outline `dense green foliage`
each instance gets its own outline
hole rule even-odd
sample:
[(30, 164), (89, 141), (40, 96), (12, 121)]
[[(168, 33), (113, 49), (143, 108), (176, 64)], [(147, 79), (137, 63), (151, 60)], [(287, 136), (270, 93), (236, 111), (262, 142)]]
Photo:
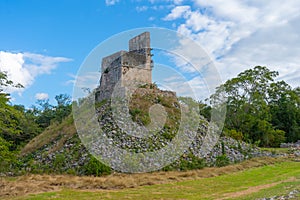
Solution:
[(22, 88), (22, 85), (13, 83), (12, 81), (8, 80), (6, 73), (0, 71), (0, 154), (1, 168), (3, 171), (7, 168), (11, 167), (12, 163), (16, 162), (16, 155), (19, 150), (23, 146), (33, 138), (39, 134), (48, 126), (54, 121), (61, 122), (62, 119), (69, 115), (71, 111), (70, 98), (69, 96), (64, 94), (56, 96), (55, 98), (57, 101), (57, 106), (50, 105), (48, 100), (44, 101), (39, 101), (40, 109), (34, 106), (30, 109), (26, 109), (23, 105), (11, 105), (10, 100), (10, 95), (4, 90), (9, 87), (13, 87)]
[(106, 175), (110, 174), (112, 170), (111, 169), (111, 168), (107, 166), (102, 163), (97, 159), (93, 156), (90, 155), (90, 157), (89, 161), (84, 167), (84, 174), (89, 175), (96, 175), (94, 176)]
[(293, 89), (288, 84), (283, 81), (277, 81), (273, 80), (278, 76), (278, 72), (272, 71), (265, 67), (257, 66), (255, 68), (247, 70), (241, 73), (236, 77), (229, 80), (217, 88), (215, 94), (212, 95), (210, 99), (212, 104), (215, 104), (226, 98), (227, 110), (224, 133), (237, 139), (241, 139), (258, 144), (261, 146), (266, 146), (277, 147), (283, 142), (294, 142), (300, 139), (300, 103), (299, 88)]

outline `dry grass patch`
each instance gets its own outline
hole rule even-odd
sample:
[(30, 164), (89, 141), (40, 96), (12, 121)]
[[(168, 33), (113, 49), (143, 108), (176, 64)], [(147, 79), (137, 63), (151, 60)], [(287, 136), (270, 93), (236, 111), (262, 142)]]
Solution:
[(169, 183), (181, 181), (198, 179), (218, 176), (224, 174), (232, 173), (246, 169), (282, 162), (286, 159), (283, 158), (255, 158), (242, 163), (220, 168), (207, 168), (183, 172), (174, 171), (166, 172), (141, 173), (139, 174), (124, 174), (116, 173), (106, 176), (101, 177), (81, 176), (83, 177), (67, 175), (26, 175), (18, 177), (13, 180), (6, 178), (0, 178), (0, 197), (17, 196), (21, 196), (32, 193), (37, 193), (51, 191), (56, 191), (67, 188), (68, 189), (91, 190), (98, 190), (100, 189), (111, 190), (129, 188), (135, 188), (140, 186)]
[(52, 152), (62, 147), (66, 140), (73, 136), (77, 132), (74, 124), (72, 114), (65, 119), (64, 119), (62, 123), (58, 124), (57, 123), (53, 124), (46, 128), (47, 129), (33, 139), (22, 149), (21, 154), (23, 156), (33, 152), (39, 149), (45, 145), (50, 143), (55, 140), (61, 137), (58, 142), (56, 146), (53, 147), (53, 149), (50, 149), (49, 152)]

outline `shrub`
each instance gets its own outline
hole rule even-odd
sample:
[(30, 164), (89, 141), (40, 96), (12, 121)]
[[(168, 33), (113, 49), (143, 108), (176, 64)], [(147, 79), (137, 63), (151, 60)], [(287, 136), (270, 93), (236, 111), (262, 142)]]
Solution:
[(155, 82), (150, 84), (150, 89), (157, 89), (158, 87), (156, 83)]
[(94, 156), (90, 155), (90, 157), (89, 161), (84, 167), (84, 174), (87, 175), (92, 175), (97, 176), (110, 174), (111, 172), (111, 168), (105, 165), (95, 158)]
[(237, 131), (233, 129), (231, 130), (227, 130), (225, 131), (225, 135), (239, 141), (242, 141), (244, 137), (243, 136), (242, 132)]
[(216, 157), (216, 166), (218, 167), (222, 167), (230, 164), (230, 161), (226, 154), (222, 154), (222, 155)]
[(271, 146), (274, 147), (280, 147), (280, 144), (284, 142), (285, 142), (286, 138), (285, 137), (285, 132), (281, 130), (276, 130), (272, 131), (273, 133), (273, 140), (271, 142)]
[(150, 86), (147, 84), (148, 83), (139, 85), (138, 89), (139, 88), (148, 88)]
[(54, 170), (56, 170), (60, 172), (64, 171), (63, 170), (62, 168), (63, 168), (65, 164), (65, 156), (62, 154), (57, 154), (54, 160), (53, 165)]
[(0, 138), (0, 172), (5, 172), (14, 170), (11, 167), (15, 165), (17, 161), (16, 158), (16, 152), (12, 151), (10, 151), (10, 146), (11, 148), (12, 144), (1, 137)]
[(133, 108), (135, 109), (129, 110), (129, 111), (131, 115), (133, 120), (136, 121), (137, 117), (141, 112), (142, 111), (138, 108)]
[(96, 102), (95, 104), (95, 108), (100, 108), (108, 102), (107, 99), (105, 99), (99, 102)]
[(164, 171), (168, 171), (177, 170), (183, 171), (197, 169), (201, 169), (205, 167), (206, 165), (205, 160), (201, 158), (199, 158), (192, 153), (191, 152), (186, 155), (181, 156), (180, 159), (169, 165), (161, 169)]
[(201, 169), (205, 167), (205, 162), (204, 160), (197, 157), (192, 154), (189, 155), (190, 160), (185, 159), (181, 159), (180, 161), (180, 165), (179, 167), (181, 171), (191, 170), (196, 169)]

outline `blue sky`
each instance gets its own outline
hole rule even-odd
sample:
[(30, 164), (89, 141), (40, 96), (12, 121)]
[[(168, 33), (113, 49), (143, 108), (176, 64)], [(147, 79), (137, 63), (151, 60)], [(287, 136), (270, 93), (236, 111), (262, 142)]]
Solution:
[[(74, 80), (81, 65), (92, 50), (102, 42), (114, 35), (127, 30), (144, 27), (161, 27), (171, 29), (191, 38), (205, 50), (212, 60), (223, 81), (236, 75), (240, 72), (256, 65), (265, 65), (281, 74), (279, 79), (283, 79), (294, 87), (299, 86), (300, 68), (300, 12), (300, 2), (296, 0), (290, 0), (283, 3), (279, 0), (267, 1), (250, 0), (246, 1), (230, 0), (226, 1), (212, 0), (208, 1), (202, 0), (189, 1), (179, 0), (174, 1), (166, 0), (126, 0), (91, 0), (87, 1), (71, 0), (47, 0), (41, 1), (35, 0), (17, 1), (0, 0), (0, 22), (1, 26), (0, 37), (0, 70), (6, 71), (11, 79), (24, 85), (23, 89), (8, 89), (12, 94), (12, 103), (29, 106), (35, 103), (37, 99), (49, 98), (53, 103), (55, 95), (63, 93), (72, 94)], [(184, 88), (177, 87), (181, 82), (167, 75), (160, 78), (182, 92)], [(200, 89), (203, 84), (201, 78), (194, 76), (189, 76), (188, 83)], [(192, 71), (176, 58), (172, 64), (183, 72), (188, 73)], [(177, 52), (187, 51), (182, 46)], [(159, 56), (154, 59), (161, 62)], [(163, 64), (170, 64), (170, 61)]]

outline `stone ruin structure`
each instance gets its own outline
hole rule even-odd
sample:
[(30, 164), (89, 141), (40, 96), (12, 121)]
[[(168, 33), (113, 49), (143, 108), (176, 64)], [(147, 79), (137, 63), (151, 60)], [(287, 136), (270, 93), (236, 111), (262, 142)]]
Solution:
[(118, 89), (123, 88), (125, 93), (125, 86), (131, 85), (144, 84), (152, 84), (152, 73), (153, 63), (150, 45), (150, 32), (145, 32), (129, 40), (129, 51), (124, 51), (124, 50), (117, 52), (102, 59), (100, 86), (96, 89), (96, 101), (100, 101), (104, 99), (109, 99), (115, 89), (117, 84)]

